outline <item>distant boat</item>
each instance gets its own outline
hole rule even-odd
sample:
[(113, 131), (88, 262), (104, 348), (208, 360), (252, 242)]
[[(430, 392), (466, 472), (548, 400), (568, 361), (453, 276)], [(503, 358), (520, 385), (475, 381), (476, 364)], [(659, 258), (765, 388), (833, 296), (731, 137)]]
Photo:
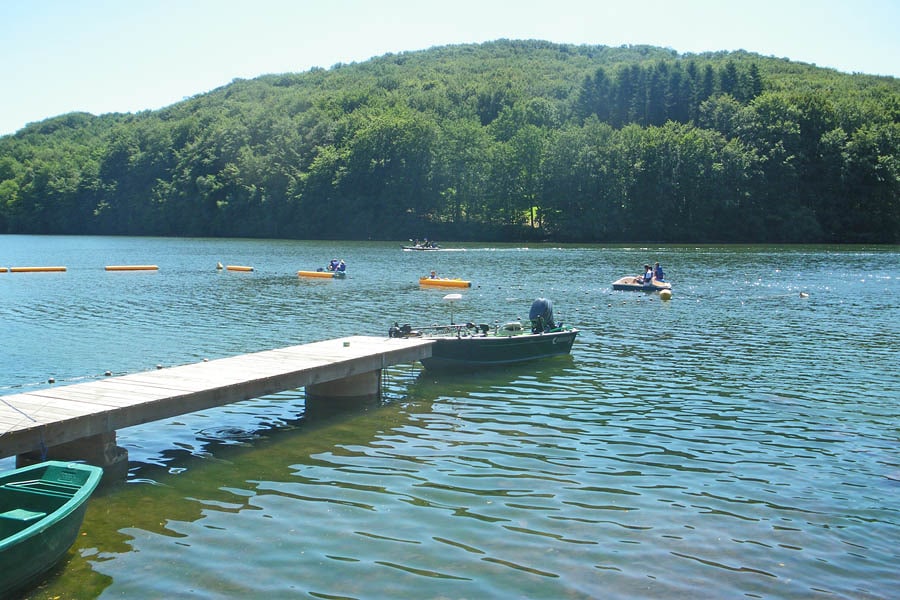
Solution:
[(420, 360), (426, 369), (436, 371), (457, 371), (502, 366), (547, 358), (558, 355), (569, 354), (579, 330), (554, 323), (552, 304), (549, 300), (538, 298), (532, 305), (530, 315), (531, 324), (526, 329), (520, 321), (497, 325), (467, 323), (458, 325), (431, 326), (414, 329), (408, 325), (396, 325), (389, 330), (389, 337), (418, 337), (434, 340), (431, 357)]
[(430, 245), (417, 244), (410, 246), (406, 245), (402, 245), (401, 248), (405, 251), (436, 251), (441, 249), (438, 245), (434, 244)]
[(48, 461), (0, 473), (0, 597), (4, 598), (37, 582), (38, 578), (60, 561), (74, 542), (81, 527), (87, 506), (87, 501), (99, 483), (103, 473), (102, 468), (86, 464)]
[(624, 291), (658, 292), (662, 290), (672, 290), (671, 283), (664, 281), (653, 279), (648, 283), (644, 283), (641, 277), (627, 276), (619, 279), (612, 283), (613, 290)]

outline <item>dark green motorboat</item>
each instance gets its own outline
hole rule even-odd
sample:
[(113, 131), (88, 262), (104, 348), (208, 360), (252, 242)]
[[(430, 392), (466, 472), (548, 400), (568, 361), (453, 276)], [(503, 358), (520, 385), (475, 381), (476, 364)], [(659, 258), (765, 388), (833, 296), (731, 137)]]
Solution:
[(40, 576), (59, 562), (74, 542), (81, 527), (89, 498), (100, 482), (103, 472), (102, 468), (84, 464), (53, 461), (46, 461), (0, 474), (0, 599), (37, 582)]
[(420, 337), (434, 340), (431, 357), (420, 360), (426, 369), (434, 371), (459, 371), (490, 367), (498, 367), (565, 354), (569, 354), (579, 330), (554, 323), (552, 304), (549, 300), (538, 298), (532, 305), (530, 316), (531, 326), (527, 328), (519, 321), (493, 325), (471, 323), (424, 327), (414, 329), (408, 325), (390, 327), (389, 337)]

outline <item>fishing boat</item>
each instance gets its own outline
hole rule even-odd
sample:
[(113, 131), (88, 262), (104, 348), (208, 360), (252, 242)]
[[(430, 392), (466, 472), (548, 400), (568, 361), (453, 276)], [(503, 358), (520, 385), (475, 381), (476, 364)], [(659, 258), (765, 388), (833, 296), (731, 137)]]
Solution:
[(342, 279), (346, 278), (346, 271), (332, 271), (321, 269), (314, 271), (309, 271), (301, 270), (297, 272), (298, 277), (319, 278)]
[(612, 283), (613, 290), (626, 291), (659, 292), (663, 290), (667, 290), (671, 291), (672, 287), (669, 282), (652, 279), (646, 284), (642, 277), (627, 276), (619, 279)]
[(102, 468), (87, 464), (47, 461), (0, 474), (0, 599), (37, 582), (38, 578), (61, 560), (74, 542), (81, 527), (89, 498), (100, 482), (103, 472)]
[(454, 278), (422, 277), (419, 280), (419, 284), (425, 286), (450, 287), (455, 287), (466, 288), (471, 287), (471, 281)]
[[(554, 321), (552, 302), (542, 297), (533, 302), (529, 315), (530, 325), (526, 327), (520, 320), (495, 325), (470, 323), (413, 328), (409, 325), (394, 324), (389, 331), (389, 336), (402, 338), (417, 337), (434, 340), (431, 357), (421, 359), (424, 368), (433, 371), (458, 371), (482, 368), (499, 367), (561, 355), (569, 354), (579, 330)], [(461, 296), (457, 294), (452, 294), (444, 299), (458, 300)]]

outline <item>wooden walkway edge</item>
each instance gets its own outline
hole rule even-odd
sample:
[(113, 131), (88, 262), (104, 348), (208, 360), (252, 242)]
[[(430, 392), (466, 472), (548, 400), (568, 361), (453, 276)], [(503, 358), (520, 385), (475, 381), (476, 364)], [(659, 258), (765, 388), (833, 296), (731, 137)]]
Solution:
[(354, 336), (277, 349), (65, 386), (56, 386), (25, 393), (0, 396), (0, 458), (23, 454), (115, 431), (119, 429), (283, 391), (348, 379), (398, 364), (411, 363), (431, 355), (431, 342), (426, 340)]

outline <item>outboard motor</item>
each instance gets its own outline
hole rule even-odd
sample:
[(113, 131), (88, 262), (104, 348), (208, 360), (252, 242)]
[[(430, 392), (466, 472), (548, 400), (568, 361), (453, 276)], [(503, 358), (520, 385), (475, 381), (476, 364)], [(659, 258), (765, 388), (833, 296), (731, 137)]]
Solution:
[(409, 324), (405, 324), (401, 327), (396, 321), (393, 326), (389, 328), (389, 338), (402, 338), (409, 337), (412, 333), (412, 329)]
[(541, 333), (553, 329), (557, 326), (554, 321), (553, 308), (552, 301), (544, 298), (538, 298), (533, 303), (530, 310), (529, 317), (531, 321), (533, 333)]

